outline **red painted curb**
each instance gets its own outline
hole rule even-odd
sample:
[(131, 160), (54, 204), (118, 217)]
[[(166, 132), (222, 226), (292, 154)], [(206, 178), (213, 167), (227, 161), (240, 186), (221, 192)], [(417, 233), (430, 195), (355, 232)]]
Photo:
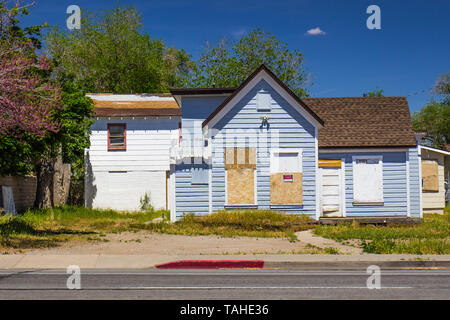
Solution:
[(163, 269), (210, 269), (233, 268), (264, 268), (264, 260), (180, 260), (156, 265), (156, 268)]

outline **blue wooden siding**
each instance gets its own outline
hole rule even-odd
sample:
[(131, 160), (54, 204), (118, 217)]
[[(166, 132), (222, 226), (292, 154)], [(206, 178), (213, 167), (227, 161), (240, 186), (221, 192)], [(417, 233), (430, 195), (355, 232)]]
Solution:
[(189, 138), (195, 138), (196, 146), (200, 145), (200, 142), (202, 138), (202, 122), (225, 100), (227, 96), (204, 96), (200, 97), (182, 97), (182, 134), (185, 145), (190, 143)]
[[(407, 173), (406, 166), (407, 152), (383, 152), (379, 153), (375, 152), (353, 153), (320, 153), (319, 149), (319, 159), (345, 159), (345, 193), (346, 213), (347, 217), (356, 216), (407, 216)], [(353, 170), (352, 157), (357, 155), (379, 155), (383, 156), (383, 194), (384, 202), (382, 205), (378, 204), (370, 205), (361, 205), (353, 203)], [(411, 157), (413, 152), (410, 152), (410, 169), (418, 166)], [(410, 183), (410, 188), (415, 189), (414, 183), (411, 178)], [(411, 210), (417, 204), (413, 201), (410, 201)], [(417, 199), (415, 196), (410, 199)]]
[(201, 168), (204, 169), (208, 169), (207, 165), (185, 164), (176, 165), (175, 181), (176, 187), (176, 193), (175, 197), (176, 201), (176, 215), (177, 219), (181, 218), (183, 213), (209, 214), (209, 188), (208, 184), (192, 184), (192, 172)]
[[(315, 145), (315, 127), (301, 115), (265, 81), (261, 80), (258, 84), (245, 95), (214, 127), (212, 172), (212, 204), (213, 212), (224, 208), (225, 202), (225, 181), (224, 158), (224, 147), (252, 147), (257, 145), (257, 202), (258, 208), (270, 208), (270, 150), (261, 146), (258, 139), (265, 135), (269, 137), (277, 131), (279, 132), (279, 143), (272, 148), (293, 148), (302, 149), (303, 184), (303, 206), (284, 210), (277, 209), (287, 213), (304, 214), (314, 217), (316, 212), (315, 201), (316, 188)], [(256, 102), (257, 92), (261, 90), (271, 92), (271, 111), (257, 111)], [(261, 128), (262, 121), (260, 116), (268, 115), (269, 128), (265, 127)], [(241, 131), (236, 133), (236, 129)]]
[[(193, 171), (200, 169), (206, 169), (206, 174), (208, 174), (209, 167), (204, 165), (194, 164), (180, 164), (175, 166), (175, 186), (176, 218), (180, 219), (183, 213), (209, 214), (209, 184), (192, 184), (192, 177)], [(202, 138), (202, 132), (201, 125), (204, 120), (222, 103), (226, 96), (203, 96), (201, 97), (182, 97), (182, 129), (183, 145), (199, 145)], [(195, 139), (196, 144), (192, 144), (188, 139)]]
[(417, 147), (413, 148), (409, 148), (408, 154), (409, 154), (410, 187), (410, 211), (411, 217), (420, 217), (421, 211), (421, 204), (420, 200), (421, 194), (420, 168), (420, 159), (418, 155), (418, 148)]

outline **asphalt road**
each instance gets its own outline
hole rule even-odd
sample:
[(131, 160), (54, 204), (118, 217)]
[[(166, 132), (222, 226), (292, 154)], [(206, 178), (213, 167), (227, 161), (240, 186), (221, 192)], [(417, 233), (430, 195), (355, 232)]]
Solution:
[(368, 289), (366, 284), (369, 276), (365, 270), (316, 270), (202, 270), (166, 270), (148, 269), (146, 270), (81, 270), (80, 281), (81, 289), (67, 290), (67, 280), (69, 276), (65, 270), (0, 270), (0, 299), (203, 299), (361, 299), (450, 299), (450, 270), (431, 269), (425, 270), (381, 270), (381, 289)]

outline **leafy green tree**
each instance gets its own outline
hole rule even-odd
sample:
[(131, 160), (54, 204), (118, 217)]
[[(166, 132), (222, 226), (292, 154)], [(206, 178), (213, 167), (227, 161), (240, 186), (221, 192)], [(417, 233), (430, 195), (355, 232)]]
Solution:
[(256, 69), (263, 63), (270, 69), (292, 90), (300, 97), (309, 96), (305, 88), (304, 89), (306, 79), (303, 67), (303, 55), (296, 50), (289, 49), (287, 43), (280, 43), (272, 34), (256, 29), (242, 37), (239, 41), (233, 41), (225, 38), (220, 40), (215, 46), (207, 42), (205, 50), (201, 54), (200, 60), (196, 61), (194, 70), (190, 74), (186, 84), (195, 87), (234, 87), (238, 86)]
[(45, 23), (38, 25), (21, 28), (19, 25), (20, 18), (30, 14), (28, 8), (32, 6), (35, 3), (31, 1), (26, 2), (21, 0), (0, 0), (0, 40), (7, 40), (13, 38), (14, 40), (23, 39), (31, 40), (35, 46), (39, 49), (41, 48), (40, 35), (42, 30), (49, 25)]
[(440, 76), (434, 88), (434, 92), (436, 93), (436, 97), (432, 100), (418, 112), (413, 114), (412, 119), (414, 129), (418, 131), (424, 131), (426, 134), (424, 138), (424, 143), (440, 149), (445, 149), (446, 144), (450, 143), (450, 73), (447, 73)]
[(443, 74), (438, 78), (434, 90), (435, 94), (436, 94), (442, 97), (442, 99), (446, 100), (450, 99), (450, 72)]
[(363, 93), (363, 97), (384, 97), (383, 91), (385, 90), (381, 89), (377, 86), (376, 89), (373, 90), (366, 93)]
[(70, 31), (66, 29), (61, 30), (55, 27), (48, 32), (45, 38), (46, 49), (58, 64), (58, 71), (74, 75), (74, 79), (85, 91), (92, 92), (127, 93), (167, 92), (171, 86), (179, 86), (183, 75), (190, 67), (190, 57), (185, 51), (167, 47), (161, 39), (152, 39), (149, 35), (142, 32), (142, 17), (133, 6), (125, 7), (120, 6), (97, 13), (84, 10), (82, 12), (81, 29)]

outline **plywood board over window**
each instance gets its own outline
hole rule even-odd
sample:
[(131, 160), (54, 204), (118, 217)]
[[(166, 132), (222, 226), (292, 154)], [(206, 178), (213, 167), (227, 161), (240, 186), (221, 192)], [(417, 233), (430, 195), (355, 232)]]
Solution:
[(225, 169), (253, 168), (254, 170), (256, 167), (256, 148), (238, 148), (225, 148)]
[(301, 205), (303, 200), (302, 195), (303, 191), (302, 182), (302, 149), (280, 149), (271, 151), (270, 168), (270, 201), (271, 205)]
[(439, 186), (438, 165), (438, 161), (436, 160), (422, 160), (422, 190), (424, 191), (439, 192)]
[[(270, 184), (271, 196), (270, 198), (271, 204), (302, 204), (302, 173), (300, 172), (286, 174), (284, 173), (275, 173), (270, 175)], [(292, 176), (292, 179), (286, 179), (285, 176)]]
[(255, 204), (254, 187), (254, 169), (248, 168), (243, 168), (241, 169), (231, 169), (227, 170), (228, 196), (228, 204), (231, 205)]
[(227, 177), (227, 205), (244, 205), (255, 204), (255, 182), (256, 156), (256, 148), (225, 148), (224, 152), (225, 156), (225, 166)]

